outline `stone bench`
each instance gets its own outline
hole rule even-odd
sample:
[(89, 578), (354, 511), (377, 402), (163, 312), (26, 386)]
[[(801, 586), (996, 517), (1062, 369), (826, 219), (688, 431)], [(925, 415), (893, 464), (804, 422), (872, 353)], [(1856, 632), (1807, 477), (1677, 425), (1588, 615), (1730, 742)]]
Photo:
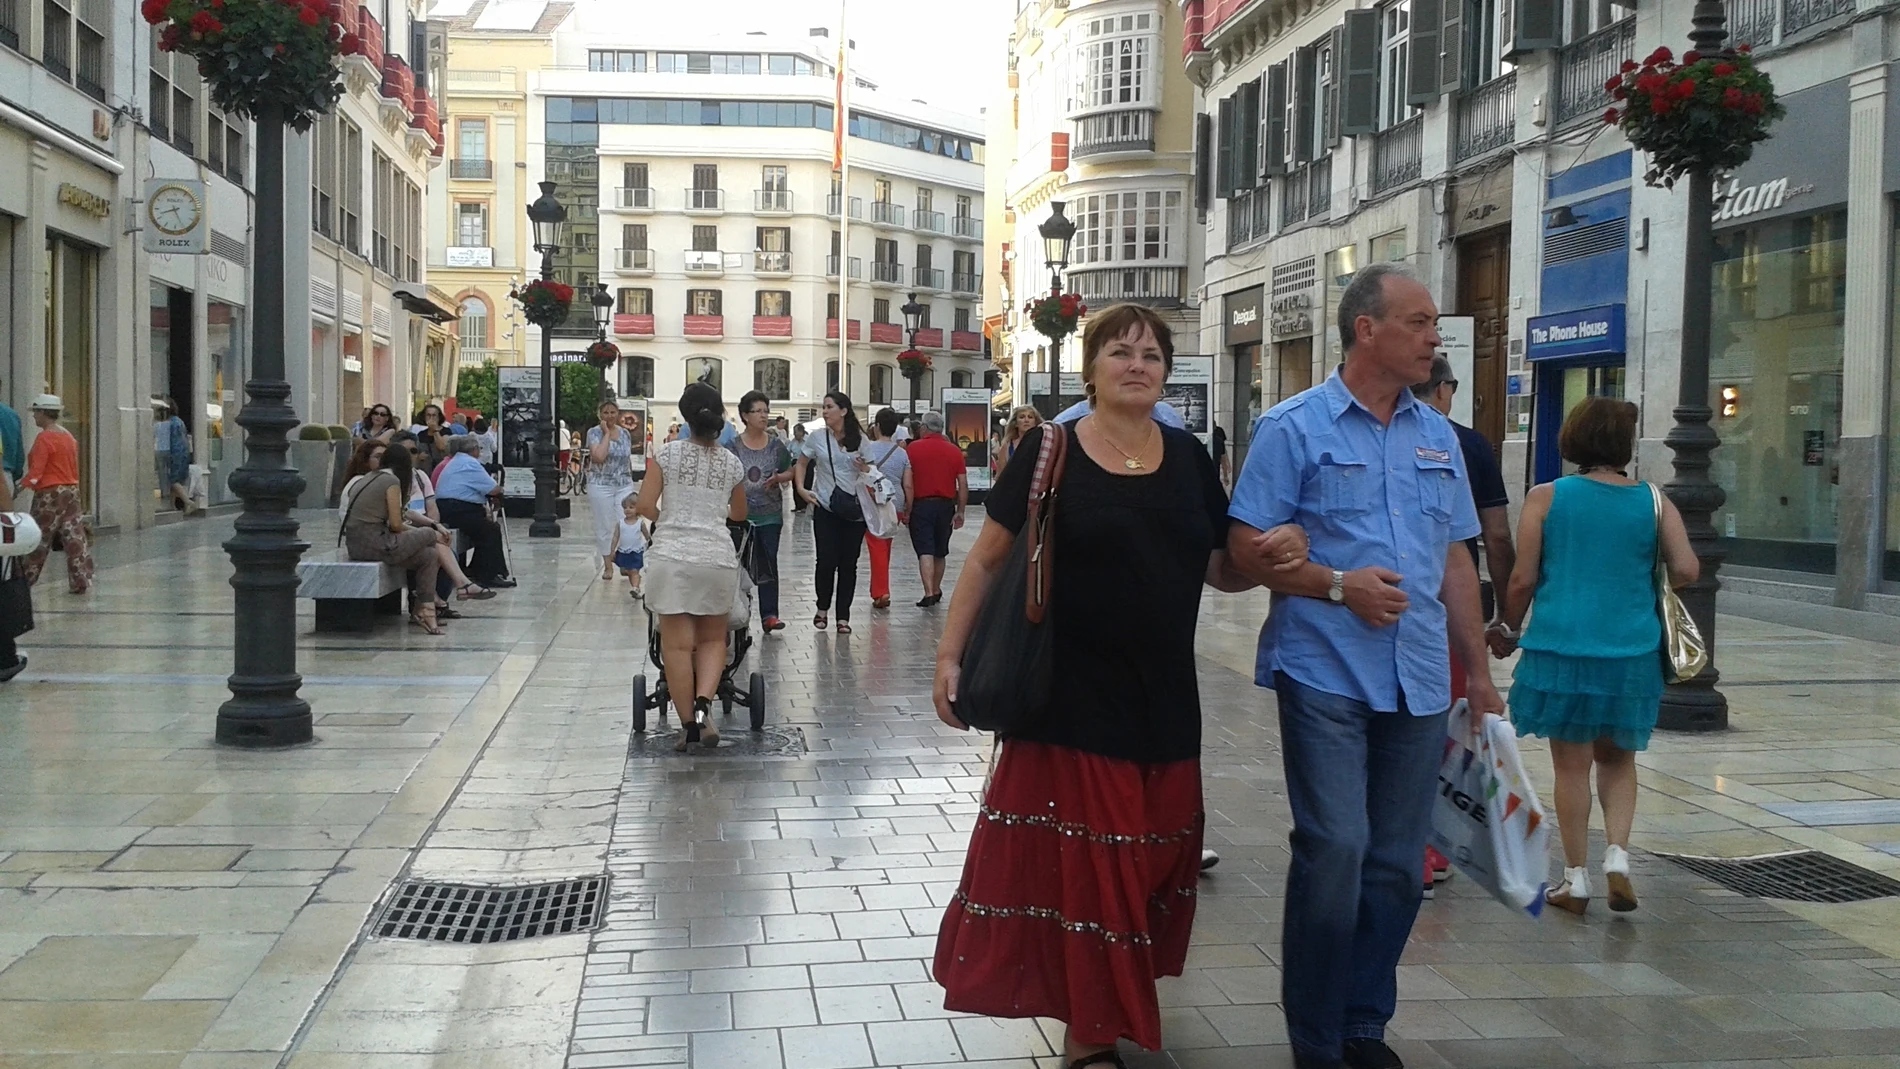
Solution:
[(370, 561), (353, 561), (337, 554), (327, 559), (300, 561), (298, 568), (300, 583), (298, 598), (316, 600), (316, 630), (321, 631), (369, 632), (373, 630), (378, 615), (402, 615), (406, 571), (392, 565)]

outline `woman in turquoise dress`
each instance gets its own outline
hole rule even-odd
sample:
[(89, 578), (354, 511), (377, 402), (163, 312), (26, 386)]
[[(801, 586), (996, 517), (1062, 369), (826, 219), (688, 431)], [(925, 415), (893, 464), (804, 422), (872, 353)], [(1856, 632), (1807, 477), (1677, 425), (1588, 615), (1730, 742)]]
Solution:
[(1548, 738), (1555, 772), (1555, 801), (1565, 859), (1565, 881), (1547, 894), (1549, 903), (1581, 916), (1592, 894), (1586, 868), (1593, 768), (1604, 816), (1607, 845), (1603, 868), (1612, 911), (1635, 910), (1638, 901), (1628, 875), (1628, 846), (1637, 795), (1635, 754), (1647, 748), (1662, 694), (1661, 627), (1654, 577), (1659, 533), (1670, 584), (1678, 588), (1695, 581), (1700, 570), (1676, 507), (1627, 475), (1637, 428), (1637, 406), (1626, 401), (1596, 396), (1573, 407), (1559, 433), (1559, 452), (1579, 471), (1529, 491), (1520, 521), (1518, 558), (1506, 591), (1500, 652), (1507, 653), (1534, 601), (1536, 612), (1516, 645), (1522, 650), (1509, 696), (1511, 718), (1519, 735)]

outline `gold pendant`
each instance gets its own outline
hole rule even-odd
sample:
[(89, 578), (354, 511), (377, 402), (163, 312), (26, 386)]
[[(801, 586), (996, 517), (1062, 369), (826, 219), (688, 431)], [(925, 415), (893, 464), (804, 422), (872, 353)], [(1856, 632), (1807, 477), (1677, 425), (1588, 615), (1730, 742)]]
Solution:
[(1135, 471), (1142, 470), (1144, 466), (1142, 462), (1136, 458), (1129, 458), (1125, 460), (1125, 466), (1128, 470)]

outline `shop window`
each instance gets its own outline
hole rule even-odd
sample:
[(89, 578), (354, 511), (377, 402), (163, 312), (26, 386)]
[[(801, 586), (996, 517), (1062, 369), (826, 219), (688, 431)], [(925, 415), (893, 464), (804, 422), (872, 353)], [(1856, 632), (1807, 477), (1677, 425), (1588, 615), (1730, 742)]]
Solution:
[(892, 366), (884, 364), (873, 364), (869, 369), (868, 401), (872, 404), (882, 404), (887, 405), (891, 402)]

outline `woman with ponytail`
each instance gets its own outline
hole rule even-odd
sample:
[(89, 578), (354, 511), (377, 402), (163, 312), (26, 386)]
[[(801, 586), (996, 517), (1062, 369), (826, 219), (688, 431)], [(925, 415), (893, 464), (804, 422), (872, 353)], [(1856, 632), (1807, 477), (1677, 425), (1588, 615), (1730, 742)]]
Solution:
[(709, 713), (725, 660), (728, 619), (739, 587), (738, 562), (727, 524), (745, 521), (747, 513), (743, 469), (736, 457), (717, 443), (724, 426), (723, 403), (711, 385), (695, 381), (682, 394), (678, 407), (685, 421), (680, 437), (661, 446), (649, 462), (636, 505), (638, 513), (656, 525), (646, 556), (646, 606), (659, 620), (663, 670), (683, 728), (676, 751), (718, 746), (718, 731)]
[[(870, 466), (859, 454), (865, 435), (848, 395), (835, 390), (825, 394), (821, 411), (824, 428), (806, 438), (796, 465), (800, 498), (815, 507), (813, 523), (817, 562), (816, 586), (818, 610), (812, 623), (821, 631), (827, 627), (834, 589), (837, 597), (837, 633), (851, 634), (850, 613), (857, 580), (857, 568), (866, 533), (858, 492), (861, 478)], [(806, 480), (807, 471), (815, 473), (809, 485)]]

